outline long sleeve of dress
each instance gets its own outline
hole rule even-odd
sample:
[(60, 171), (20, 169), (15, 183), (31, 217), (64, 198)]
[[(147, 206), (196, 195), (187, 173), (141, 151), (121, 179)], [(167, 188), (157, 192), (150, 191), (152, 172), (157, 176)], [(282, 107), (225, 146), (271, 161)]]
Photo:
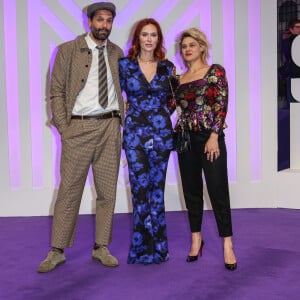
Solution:
[(223, 130), (224, 126), (226, 127), (225, 123), (225, 119), (227, 114), (228, 104), (228, 86), (225, 69), (221, 65), (216, 65), (216, 68), (212, 76), (208, 77), (209, 87), (206, 91), (207, 100), (211, 107), (213, 115), (213, 122), (211, 125), (211, 131), (218, 133)]

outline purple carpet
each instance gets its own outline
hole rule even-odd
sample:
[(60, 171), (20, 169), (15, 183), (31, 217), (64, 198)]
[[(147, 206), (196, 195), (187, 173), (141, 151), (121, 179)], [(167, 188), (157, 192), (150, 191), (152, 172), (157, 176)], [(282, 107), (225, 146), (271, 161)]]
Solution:
[(126, 264), (131, 228), (131, 214), (115, 214), (113, 241), (109, 248), (113, 254), (119, 258), (120, 266), (116, 268), (108, 268), (91, 259), (91, 251), (94, 240), (94, 216), (86, 215), (79, 217), (74, 247), (66, 250), (67, 262), (49, 274), (40, 274), (36, 272), (37, 266), (45, 257), (49, 249), (51, 217), (28, 217), (0, 218), (0, 255), (0, 299), (51, 300), (55, 299), (86, 300), (102, 299), (117, 300), (135, 299), (148, 300), (200, 300), (204, 299), (213, 300), (254, 300), (287, 300), (300, 299), (300, 241), (299, 237), (300, 219), (300, 211), (284, 209), (235, 209), (233, 213), (234, 241), (236, 255), (238, 259), (238, 269), (233, 272), (226, 270), (223, 263), (222, 241), (218, 236), (214, 218), (211, 211), (205, 211), (202, 231), (205, 242), (202, 259), (189, 264), (184, 261), (189, 248), (189, 229), (185, 212), (167, 212), (167, 220), (170, 258), (168, 262), (158, 265), (130, 265)]

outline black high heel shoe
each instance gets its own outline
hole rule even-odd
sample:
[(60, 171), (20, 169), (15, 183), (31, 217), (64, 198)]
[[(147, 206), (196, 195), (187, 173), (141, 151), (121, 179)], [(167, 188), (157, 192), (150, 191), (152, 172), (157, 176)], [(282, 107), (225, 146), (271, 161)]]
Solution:
[[(236, 270), (237, 268), (237, 262), (231, 263), (227, 263), (225, 262), (224, 264), (226, 269), (232, 271)], [(234, 254), (233, 249), (231, 249), (233, 253), (234, 256)], [(225, 254), (224, 257), (225, 259)]]
[(225, 263), (225, 268), (228, 270), (233, 271), (237, 269), (237, 262), (236, 262), (232, 264), (229, 264)]
[(202, 257), (200, 256), (202, 256), (202, 252), (204, 244), (204, 242), (202, 239), (200, 247), (198, 254), (199, 255), (194, 256), (188, 255), (186, 259), (186, 262), (193, 262), (198, 260), (198, 256)]

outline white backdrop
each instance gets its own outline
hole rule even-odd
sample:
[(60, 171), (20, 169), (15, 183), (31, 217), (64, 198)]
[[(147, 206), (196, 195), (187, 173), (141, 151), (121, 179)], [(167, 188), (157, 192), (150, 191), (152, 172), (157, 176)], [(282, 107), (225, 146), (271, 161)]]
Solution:
[[(200, 27), (207, 35), (213, 46), (211, 52), (211, 61), (223, 64), (227, 71), (230, 89), (230, 102), (227, 122), (230, 128), (226, 129), (231, 198), (232, 208), (273, 207), (300, 208), (298, 197), (300, 190), (300, 173), (297, 169), (277, 172), (277, 85), (277, 1), (273, 0), (151, 0), (119, 0), (114, 2), (118, 8), (111, 39), (126, 50), (129, 33), (134, 22), (145, 17), (153, 17), (160, 22), (165, 36), (165, 44), (169, 59), (176, 63), (178, 73), (182, 72), (180, 62), (174, 52), (174, 40), (180, 31), (189, 27)], [(0, 216), (23, 216), (52, 214), (59, 178), (59, 159), (60, 143), (56, 131), (48, 127), (48, 78), (57, 45), (71, 39), (85, 31), (86, 22), (81, 9), (91, 2), (82, 0), (1, 0), (0, 15), (0, 65), (3, 70), (0, 74)], [(175, 153), (170, 158), (166, 188), (166, 210), (180, 210), (184, 207)], [(121, 159), (116, 208), (116, 212), (131, 212), (126, 160), (124, 154)], [(94, 209), (94, 193), (91, 173), (89, 175), (83, 197), (80, 213), (91, 213)], [(211, 208), (207, 200), (205, 208)]]

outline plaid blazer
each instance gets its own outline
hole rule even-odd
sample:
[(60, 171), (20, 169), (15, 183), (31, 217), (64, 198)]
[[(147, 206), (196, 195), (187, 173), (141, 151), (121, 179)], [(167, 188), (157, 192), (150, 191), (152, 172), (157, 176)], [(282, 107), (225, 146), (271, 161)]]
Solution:
[[(67, 127), (71, 119), (72, 111), (78, 94), (84, 87), (90, 70), (92, 59), (92, 53), (85, 40), (86, 33), (79, 36), (74, 40), (64, 43), (59, 46), (53, 69), (50, 89), (50, 93), (52, 116), (51, 122), (58, 130), (61, 134), (65, 127)], [(124, 124), (124, 107), (119, 80), (118, 60), (124, 56), (123, 51), (120, 47), (108, 40), (107, 45), (108, 59), (118, 99), (121, 116), (121, 123)]]

